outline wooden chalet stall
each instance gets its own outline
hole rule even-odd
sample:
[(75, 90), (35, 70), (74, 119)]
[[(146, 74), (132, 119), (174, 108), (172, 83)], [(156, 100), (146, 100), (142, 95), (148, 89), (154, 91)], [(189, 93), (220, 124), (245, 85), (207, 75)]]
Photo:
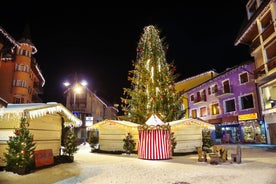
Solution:
[(7, 148), (8, 147), (7, 142), (10, 136), (14, 136), (14, 130), (20, 126), (20, 122), (22, 117), (26, 117), (29, 124), (29, 128), (30, 132), (33, 136), (36, 147), (35, 151), (42, 150), (52, 149), (53, 156), (56, 156), (60, 154), (61, 143), (62, 133), (62, 123), (65, 127), (68, 126), (77, 126), (81, 125), (81, 120), (75, 116), (65, 107), (61, 104), (52, 102), (53, 103), (43, 103), (21, 104), (8, 104), (7, 108), (0, 108), (0, 113), (0, 166), (5, 166), (5, 164), (1, 158), (3, 158)]
[(123, 144), (124, 144), (123, 140), (126, 136), (128, 132), (131, 133), (136, 144), (135, 152), (136, 150), (137, 152), (138, 138), (138, 124), (127, 121), (111, 120), (106, 120), (99, 122), (89, 127), (91, 129), (96, 129), (99, 133), (99, 149), (105, 151), (124, 151), (123, 148)]
[(195, 152), (198, 150), (195, 148), (203, 146), (202, 145), (202, 130), (205, 129), (209, 129), (212, 131), (216, 130), (214, 125), (213, 125), (197, 119), (187, 118), (183, 119), (170, 122), (167, 122), (170, 124), (171, 128), (171, 132), (174, 132), (175, 138), (177, 144), (174, 150), (175, 153), (182, 153)]

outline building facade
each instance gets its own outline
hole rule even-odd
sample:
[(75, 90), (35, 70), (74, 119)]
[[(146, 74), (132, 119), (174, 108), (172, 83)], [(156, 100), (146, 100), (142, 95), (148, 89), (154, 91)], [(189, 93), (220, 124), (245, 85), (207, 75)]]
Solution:
[(276, 20), (276, 4), (275, 0), (249, 0), (246, 5), (247, 20), (246, 20), (244, 25), (242, 25), (241, 30), (238, 35), (234, 45), (248, 45), (250, 54), (254, 59), (256, 69), (254, 70), (255, 82), (258, 88), (261, 113), (261, 118), (266, 127), (267, 137), (267, 144), (276, 144)]
[(260, 118), (257, 89), (254, 80), (253, 72), (255, 68), (254, 62), (249, 61), (228, 69), (211, 79), (187, 91), (189, 102), (189, 116), (192, 118), (198, 118), (215, 125), (216, 131), (216, 139), (226, 142), (237, 143), (266, 143), (266, 138), (265, 127)]
[(106, 119), (116, 120), (117, 118), (118, 109), (113, 106), (109, 104), (99, 97), (86, 86), (81, 84), (75, 77), (75, 81), (72, 85), (67, 87), (69, 88), (65, 91), (66, 99), (66, 107), (71, 110), (73, 114), (82, 120), (82, 125), (75, 128), (75, 132), (80, 143), (86, 141), (89, 136), (90, 131), (88, 127)]
[(35, 103), (42, 102), (39, 96), (43, 92), (42, 88), (45, 84), (45, 80), (35, 58), (32, 56), (38, 51), (34, 45), (29, 38), (23, 38), (17, 41), (13, 38), (0, 26), (0, 51), (1, 55), (0, 62), (0, 81), (1, 85), (0, 92), (0, 97), (8, 103), (14, 103), (18, 104), (25, 103)]
[(205, 72), (195, 76), (193, 76), (177, 82), (175, 83), (175, 87), (176, 91), (181, 93), (182, 101), (182, 110), (184, 114), (183, 115), (184, 118), (188, 118), (189, 116), (188, 96), (186, 92), (186, 91), (202, 83), (211, 79), (217, 75), (218, 75), (214, 70), (210, 70), (210, 71)]

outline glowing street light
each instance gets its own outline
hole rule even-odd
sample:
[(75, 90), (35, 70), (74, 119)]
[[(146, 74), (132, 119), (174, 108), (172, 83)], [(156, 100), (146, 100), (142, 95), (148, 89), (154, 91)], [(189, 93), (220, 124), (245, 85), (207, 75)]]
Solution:
[(63, 93), (66, 93), (71, 90), (73, 91), (73, 110), (76, 110), (76, 96), (77, 94), (81, 94), (84, 87), (86, 87), (88, 85), (87, 81), (83, 80), (80, 82), (78, 82), (77, 77), (78, 76), (75, 76), (75, 80), (73, 84), (72, 85), (69, 81), (65, 81), (63, 84), (66, 88), (67, 86), (67, 90)]

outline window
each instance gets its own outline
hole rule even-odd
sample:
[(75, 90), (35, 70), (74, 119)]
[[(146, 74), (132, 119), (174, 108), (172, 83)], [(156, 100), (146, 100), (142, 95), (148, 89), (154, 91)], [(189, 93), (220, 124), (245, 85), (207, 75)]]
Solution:
[[(218, 88), (217, 84), (213, 84), (215, 85), (212, 85), (210, 90), (210, 94), (214, 94), (217, 93), (218, 89)], [(209, 93), (209, 92), (208, 91), (208, 93)]]
[(212, 94), (211, 93), (211, 89), (212, 88), (208, 87), (208, 95)]
[(200, 92), (197, 92), (196, 102), (202, 101), (201, 100)]
[(251, 94), (248, 95), (240, 97), (241, 108), (242, 110), (247, 109), (254, 108), (253, 99), (253, 95)]
[(210, 108), (211, 111), (211, 114), (214, 115), (220, 114), (219, 113), (219, 105), (217, 102), (216, 104), (212, 104), (211, 106), (211, 110)]
[(252, 1), (248, 3), (247, 7), (248, 15), (248, 19), (252, 18), (251, 17), (257, 9), (258, 7), (257, 8), (257, 4), (256, 0), (252, 0)]
[(206, 90), (202, 90), (204, 91), (201, 91), (201, 99), (204, 101), (206, 101)]
[(197, 118), (197, 111), (198, 110), (194, 109), (192, 111), (191, 109), (191, 114), (192, 118)]
[(27, 81), (23, 80), (13, 80), (13, 86), (18, 87), (23, 87), (27, 88), (28, 86), (28, 85)]
[(207, 115), (207, 108), (205, 107), (201, 107), (200, 110), (200, 117), (208, 116)]
[(15, 96), (14, 101), (15, 104), (20, 104), (20, 98), (16, 98)]
[(231, 112), (236, 111), (235, 105), (235, 101), (236, 100), (233, 99), (225, 101), (225, 112)]
[(23, 64), (16, 64), (15, 66), (15, 70), (18, 71), (29, 72), (30, 68), (29, 70), (29, 67)]
[(15, 104), (20, 104), (24, 103), (24, 98), (22, 98), (14, 97), (13, 100)]
[(264, 109), (269, 109), (275, 107), (276, 97), (276, 82), (275, 82), (273, 83), (272, 83), (267, 86), (265, 86), (261, 88), (262, 92), (263, 101), (263, 105)]
[(249, 81), (248, 74), (249, 73), (245, 72), (241, 74), (240, 75), (240, 82), (241, 84), (246, 83)]
[(193, 102), (194, 102), (194, 95), (191, 95), (190, 101)]
[(223, 85), (224, 93), (230, 93), (230, 87), (229, 80), (225, 80), (227, 81), (223, 81)]

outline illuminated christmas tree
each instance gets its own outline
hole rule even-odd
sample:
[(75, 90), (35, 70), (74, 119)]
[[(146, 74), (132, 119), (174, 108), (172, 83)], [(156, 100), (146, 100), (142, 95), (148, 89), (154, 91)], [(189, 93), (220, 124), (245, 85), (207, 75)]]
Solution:
[(153, 114), (157, 114), (161, 120), (166, 122), (179, 119), (181, 112), (180, 114), (181, 101), (178, 94), (175, 89), (174, 82), (176, 78), (175, 71), (175, 66), (171, 63), (167, 63), (166, 58), (166, 51), (167, 47), (159, 37), (159, 31), (153, 26), (151, 25), (144, 28), (144, 32), (142, 35), (138, 44), (136, 60), (137, 61), (133, 62), (134, 70), (129, 71), (128, 79), (131, 84), (131, 88), (124, 88), (124, 97), (121, 98), (122, 102), (122, 109), (125, 115), (121, 118), (137, 123), (142, 124)]
[(66, 137), (64, 143), (64, 148), (63, 152), (70, 157), (73, 157), (73, 154), (77, 152), (78, 150), (76, 136), (74, 134), (72, 129), (69, 129), (66, 135)]
[(21, 173), (18, 174), (23, 174), (26, 172), (30, 171), (30, 170), (34, 163), (34, 156), (35, 144), (33, 141), (33, 135), (31, 135), (28, 128), (29, 124), (25, 118), (21, 119), (20, 127), (15, 129), (14, 133), (15, 135), (10, 137), (6, 144), (8, 144), (7, 153), (4, 154), (5, 158), (5, 162), (7, 163), (6, 168), (7, 171), (11, 171), (18, 172), (21, 170)]
[(124, 139), (123, 138), (124, 143), (123, 148), (126, 152), (128, 154), (132, 153), (135, 149), (135, 146), (136, 144), (131, 133), (128, 133)]

